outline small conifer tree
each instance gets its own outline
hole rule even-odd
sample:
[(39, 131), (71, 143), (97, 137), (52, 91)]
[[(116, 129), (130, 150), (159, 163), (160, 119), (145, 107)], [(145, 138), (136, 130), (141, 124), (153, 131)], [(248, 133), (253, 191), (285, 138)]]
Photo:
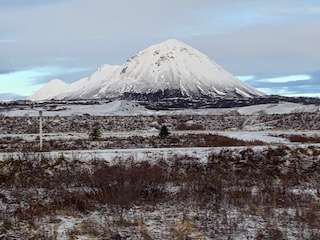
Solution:
[(92, 130), (89, 134), (89, 138), (94, 141), (99, 140), (101, 138), (102, 134), (102, 132), (100, 126), (96, 125), (97, 126), (94, 126)]
[(162, 126), (159, 133), (159, 137), (161, 138), (165, 138), (169, 136), (170, 134), (169, 130), (168, 130), (167, 126), (163, 125), (165, 126)]

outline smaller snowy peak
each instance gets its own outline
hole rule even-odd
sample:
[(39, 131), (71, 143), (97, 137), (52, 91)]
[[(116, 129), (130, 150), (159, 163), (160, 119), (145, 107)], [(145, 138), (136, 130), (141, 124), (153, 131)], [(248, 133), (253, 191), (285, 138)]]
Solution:
[(29, 100), (36, 101), (40, 101), (53, 99), (58, 95), (65, 91), (67, 89), (68, 85), (63, 81), (59, 79), (54, 79), (52, 80), (51, 80), (47, 83), (41, 88), (37, 91), (31, 96), (30, 95)]
[(109, 85), (112, 79), (116, 79), (121, 69), (121, 66), (115, 65), (110, 65), (106, 64), (97, 68), (95, 72), (88, 77), (83, 78), (70, 84), (65, 90), (65, 91), (60, 94), (55, 98), (60, 99), (68, 99), (89, 98), (100, 98), (96, 95), (103, 89), (104, 85)]

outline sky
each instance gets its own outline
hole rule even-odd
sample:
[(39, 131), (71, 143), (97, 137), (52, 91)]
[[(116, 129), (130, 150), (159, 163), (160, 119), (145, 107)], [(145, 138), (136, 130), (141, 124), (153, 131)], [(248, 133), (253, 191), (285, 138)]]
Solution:
[(268, 94), (277, 94), (289, 96), (320, 96), (320, 0), (314, 0), (147, 0), (0, 0), (0, 94), (15, 94), (23, 96), (30, 95), (48, 81), (57, 78), (72, 82), (93, 73), (97, 67), (103, 64), (122, 64), (131, 56), (149, 46), (171, 38), (181, 40), (200, 50), (242, 80)]

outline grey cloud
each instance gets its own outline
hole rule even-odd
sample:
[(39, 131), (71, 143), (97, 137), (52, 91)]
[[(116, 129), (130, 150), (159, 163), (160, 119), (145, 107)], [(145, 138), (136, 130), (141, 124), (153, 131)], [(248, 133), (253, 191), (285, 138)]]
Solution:
[(39, 5), (44, 5), (44, 4), (48, 5), (60, 2), (65, 0), (26, 0), (1, 0), (0, 6), (3, 8), (8, 8), (25, 7), (31, 7)]
[(227, 65), (232, 71), (242, 75), (262, 73), (287, 74), (289, 72), (299, 72), (301, 73), (314, 71), (318, 69), (320, 65), (320, 44), (320, 21), (316, 22), (279, 24), (277, 25), (261, 25), (244, 28), (238, 31), (218, 35), (200, 36), (190, 38), (190, 42), (198, 46), (204, 51), (209, 53), (210, 56)]
[[(139, 0), (135, 1), (131, 0), (51, 0), (1, 0), (0, 5), (0, 39), (13, 39), (11, 43), (0, 43), (0, 69), (23, 69), (41, 66), (60, 65), (67, 67), (83, 67), (93, 69), (104, 63), (119, 64), (138, 51), (154, 43), (170, 38), (178, 38), (198, 48), (220, 63), (235, 74), (246, 74), (251, 75), (271, 73), (278, 74), (294, 72), (310, 72), (320, 68), (320, 44), (320, 19), (315, 17), (318, 5), (299, 0), (261, 1), (243, 0), (239, 1), (229, 0)], [(80, 74), (70, 74), (63, 76), (56, 76), (72, 80), (82, 76)]]

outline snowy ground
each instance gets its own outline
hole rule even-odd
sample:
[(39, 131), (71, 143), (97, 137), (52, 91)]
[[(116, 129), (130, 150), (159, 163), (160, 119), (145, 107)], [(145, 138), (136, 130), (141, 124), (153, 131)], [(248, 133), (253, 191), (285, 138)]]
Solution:
[[(320, 130), (306, 131), (296, 131), (290, 130), (286, 131), (282, 130), (276, 130), (254, 131), (215, 131), (193, 130), (186, 130), (184, 131), (171, 131), (171, 134), (179, 136), (183, 135), (194, 134), (208, 134), (219, 135), (237, 139), (241, 140), (250, 141), (259, 140), (270, 144), (275, 143), (281, 143), (285, 144), (289, 143), (288, 139), (279, 136), (282, 135), (298, 135), (313, 136), (320, 137)], [(104, 132), (101, 137), (116, 137), (123, 138), (135, 136), (149, 137), (154, 136), (158, 136), (160, 130), (154, 129), (146, 131), (130, 131), (124, 132), (116, 131)], [(88, 139), (88, 134), (85, 133), (69, 132), (67, 133), (45, 133), (43, 136), (44, 140), (65, 140), (84, 139)], [(40, 136), (37, 134), (0, 134), (0, 139), (11, 138), (17, 138), (22, 139), (28, 141), (35, 141)]]
[[(211, 154), (222, 149), (240, 149), (238, 150), (249, 148), (246, 146), (242, 147), (192, 147), (170, 148), (147, 148), (115, 149), (87, 150), (62, 151), (56, 150), (52, 152), (42, 154), (47, 158), (56, 158), (62, 155), (67, 159), (74, 159), (89, 160), (96, 159), (111, 162), (118, 159), (132, 159), (138, 161), (152, 161), (155, 159), (170, 159), (176, 157), (189, 157), (203, 161), (206, 161)], [(273, 131), (268, 131), (173, 131), (172, 134), (177, 136), (181, 136), (191, 134), (215, 134), (228, 137), (246, 141), (253, 141), (257, 140), (265, 142), (266, 146), (255, 146), (249, 147), (256, 150), (265, 149), (271, 147), (276, 147), (282, 145), (293, 147), (302, 147), (315, 146), (320, 144), (305, 144), (297, 142), (295, 143), (291, 142), (286, 138), (280, 136), (285, 135), (301, 135), (319, 137), (320, 135), (320, 131)], [(144, 137), (157, 136), (159, 131), (155, 129), (152, 131), (140, 131), (118, 132), (104, 132), (103, 137), (114, 137), (123, 139), (124, 138), (135, 136)], [(79, 139), (88, 139), (88, 135), (84, 133), (77, 133), (72, 132), (66, 133), (44, 134), (44, 140), (60, 140), (65, 141)], [(38, 144), (38, 134), (5, 134), (0, 135), (0, 139), (21, 139)], [(10, 159), (8, 158), (21, 159), (27, 155), (24, 153), (4, 153), (0, 153), (0, 159)]]
[[(189, 169), (193, 170), (193, 163), (208, 164), (213, 153), (221, 158), (222, 166), (226, 166), (225, 182), (233, 178), (230, 173), (242, 170), (243, 174), (237, 184), (249, 175), (259, 178), (261, 172), (269, 173), (266, 169), (270, 170), (270, 176), (266, 175), (266, 180), (273, 181), (273, 185), (266, 182), (267, 187), (274, 187), (270, 194), (265, 196), (267, 188), (254, 186), (249, 192), (245, 185), (220, 185), (224, 192), (220, 195), (216, 188), (221, 182), (217, 181), (208, 191), (216, 197), (211, 199), (212, 206), (191, 205), (191, 200), (187, 198), (185, 202), (179, 200), (175, 203), (166, 202), (150, 207), (146, 205), (130, 207), (124, 214), (126, 220), (125, 224), (113, 221), (119, 214), (109, 212), (109, 206), (97, 206), (88, 214), (58, 211), (56, 219), (49, 221), (46, 216), (33, 222), (34, 232), (52, 230), (57, 239), (68, 239), (71, 231), (75, 237), (71, 239), (111, 239), (104, 237), (93, 237), (85, 231), (95, 226), (97, 232), (119, 232), (123, 236), (131, 236), (125, 239), (147, 239), (143, 234), (147, 233), (154, 239), (171, 239), (168, 234), (175, 228), (184, 227), (190, 228), (190, 236), (200, 236), (198, 232), (207, 233), (203, 236), (216, 236), (217, 238), (202, 237), (188, 239), (257, 239), (260, 231), (264, 233), (273, 228), (270, 223), (283, 232), (288, 238), (276, 238), (270, 233), (270, 239), (312, 239), (310, 233), (313, 229), (318, 233), (320, 211), (318, 206), (319, 196), (318, 164), (320, 144), (292, 143), (281, 135), (291, 135), (320, 136), (320, 130), (262, 130), (265, 122), (257, 126), (254, 120), (259, 115), (298, 112), (317, 112), (319, 107), (312, 105), (305, 106), (291, 103), (270, 104), (231, 109), (214, 109), (163, 111), (152, 111), (131, 102), (117, 101), (112, 103), (99, 105), (67, 105), (65, 110), (45, 111), (45, 116), (67, 116), (88, 114), (98, 116), (173, 115), (182, 114), (221, 115), (236, 111), (248, 118), (245, 130), (237, 130), (231, 126), (228, 131), (214, 131), (196, 130), (170, 131), (174, 135), (179, 136), (191, 134), (215, 134), (248, 141), (259, 140), (265, 142), (265, 146), (256, 146), (201, 148), (192, 147), (184, 148), (149, 148), (55, 151), (38, 154), (30, 153), (0, 153), (0, 174), (6, 174), (11, 167), (14, 174), (8, 174), (8, 178), (13, 177), (12, 183), (8, 180), (6, 188), (0, 189), (0, 239), (19, 232), (14, 228), (22, 222), (14, 222), (15, 216), (12, 221), (12, 232), (2, 236), (1, 227), (10, 228), (9, 224), (2, 224), (1, 217), (7, 220), (15, 206), (25, 210), (29, 214), (29, 205), (39, 203), (45, 205), (48, 199), (45, 195), (43, 202), (34, 200), (42, 196), (43, 186), (39, 183), (46, 182), (43, 176), (47, 176), (48, 183), (54, 179), (77, 179), (77, 177), (61, 178), (60, 171), (56, 178), (49, 178), (58, 168), (56, 164), (63, 170), (65, 165), (74, 172), (78, 163), (84, 170), (93, 163), (100, 164), (106, 162), (113, 164), (123, 160), (132, 160), (134, 164), (145, 161), (153, 165), (162, 160), (172, 164), (177, 160), (190, 160), (190, 167), (178, 172), (183, 177)], [(148, 125), (144, 131), (135, 126), (129, 131), (105, 131), (102, 137), (106, 138), (110, 137), (122, 139), (136, 136), (153, 138), (159, 134), (159, 130)], [(55, 133), (44, 133), (44, 140), (65, 140), (88, 139), (88, 134), (67, 128), (68, 133), (52, 128)], [(38, 145), (38, 134), (0, 134), (0, 139), (6, 148), (5, 142), (17, 139), (21, 139)], [(10, 161), (14, 159), (30, 160), (34, 162), (45, 159), (50, 160), (44, 164), (45, 168), (35, 168), (30, 174), (18, 165), (21, 161), (14, 161), (6, 165), (6, 160)], [(168, 191), (166, 195), (175, 194), (183, 189), (190, 180), (195, 181), (201, 180), (205, 173), (196, 177), (190, 175), (181, 185), (172, 185), (172, 179), (168, 183)], [(13, 190), (19, 185), (14, 185), (18, 180), (27, 185), (26, 177), (32, 178), (40, 169), (46, 169), (33, 182), (40, 185), (36, 189), (33, 183), (28, 191), (24, 188)], [(38, 116), (38, 109), (17, 109), (12, 111), (1, 113), (7, 116)], [(68, 194), (64, 195), (59, 192), (63, 184), (54, 184), (58, 202), (65, 197), (68, 204), (75, 188), (68, 188)], [(301, 177), (301, 184), (289, 189), (287, 179)], [(10, 129), (18, 131), (17, 126), (22, 123), (18, 120), (16, 125), (9, 125), (4, 117), (3, 123)], [(85, 191), (85, 195), (76, 195), (76, 203), (86, 195), (87, 185), (79, 189)], [(212, 174), (212, 178), (204, 181), (206, 187), (218, 174)], [(182, 200), (196, 194), (190, 191), (189, 195), (181, 195)], [(282, 191), (278, 193), (278, 187), (282, 180), (286, 185), (281, 186)], [(264, 154), (268, 158), (261, 164), (262, 159), (258, 157)], [(37, 119), (29, 124), (37, 129)], [(142, 171), (143, 177), (137, 176), (139, 180), (144, 179), (147, 171)], [(249, 179), (247, 183), (256, 183), (257, 178)], [(278, 197), (279, 201), (262, 202)], [(119, 125), (119, 118), (111, 124)], [(239, 116), (234, 114), (233, 119), (239, 120)], [(251, 173), (257, 169), (262, 169), (256, 174)], [(135, 176), (138, 171), (125, 177)], [(130, 196), (126, 188), (125, 197)], [(314, 239), (319, 239), (319, 235), (314, 235)], [(271, 161), (269, 156), (269, 152), (273, 156)], [(296, 201), (291, 205), (286, 205), (292, 201)], [(29, 239), (20, 237), (11, 239)], [(234, 160), (234, 165), (227, 165)], [(25, 194), (21, 201), (20, 194)], [(208, 116), (200, 116), (207, 120)], [(42, 209), (42, 205), (34, 210)], [(235, 192), (229, 195), (233, 188)], [(311, 221), (307, 226), (305, 221)], [(274, 119), (267, 118), (266, 122)], [(283, 196), (283, 189), (287, 191)], [(228, 197), (230, 202), (226, 205)], [(31, 214), (37, 213), (30, 210)], [(207, 123), (203, 121), (201, 126)], [(131, 123), (123, 126), (131, 126)], [(189, 173), (197, 174), (197, 171)], [(39, 229), (35, 228), (38, 223)], [(52, 239), (48, 237), (41, 239)], [(302, 238), (301, 234), (307, 237)]]
[(154, 115), (180, 115), (178, 114), (187, 115), (221, 115), (236, 111), (242, 115), (272, 114), (282, 114), (302, 112), (315, 112), (319, 111), (320, 107), (315, 105), (305, 105), (293, 103), (288, 103), (286, 102), (278, 104), (264, 104), (245, 107), (233, 108), (202, 109), (190, 109), (166, 111), (161, 111), (149, 110), (142, 106), (134, 102), (124, 101), (116, 101), (104, 104), (90, 105), (69, 105), (61, 106), (53, 111), (48, 111), (47, 109), (39, 108), (28, 108), (22, 109), (0, 110), (0, 114), (7, 116), (39, 116), (39, 110), (44, 110), (44, 116), (68, 116), (89, 114), (93, 116), (126, 116), (147, 115), (145, 116)]
[[(117, 158), (133, 151), (140, 160), (149, 160), (155, 158), (152, 164), (127, 161), (115, 165), (105, 164), (99, 161), (87, 161), (75, 158), (69, 161), (44, 159), (34, 159), (23, 161), (8, 160), (0, 163), (0, 173), (4, 176), (0, 193), (0, 233), (0, 239), (129, 239), (133, 240), (148, 239), (160, 240), (165, 239), (219, 239), (223, 240), (236, 239), (288, 239), (292, 240), (309, 239), (319, 239), (320, 214), (319, 205), (319, 146), (307, 148), (308, 144), (287, 148), (254, 147), (252, 151), (241, 148), (189, 149), (151, 149), (147, 153), (145, 149), (125, 150), (117, 151)], [(186, 154), (203, 157), (210, 153), (215, 153), (209, 160), (200, 162), (192, 158), (177, 158), (176, 154), (182, 156)], [(100, 151), (102, 157), (112, 157), (111, 151)], [(165, 156), (175, 158), (162, 161)]]
[[(31, 153), (29, 155), (25, 153), (0, 153), (0, 160), (14, 159), (35, 158), (33, 157), (39, 158), (44, 157), (48, 159), (56, 159), (62, 156), (67, 160), (71, 160), (78, 159), (82, 161), (87, 161), (96, 160), (105, 161), (111, 163), (115, 163), (119, 160), (133, 160), (138, 162), (143, 161), (152, 162), (159, 159), (168, 160), (176, 158), (190, 158), (197, 159), (202, 162), (206, 162), (211, 154), (220, 152), (222, 150), (227, 150), (240, 151), (249, 148), (245, 146), (239, 147), (211, 147), (207, 148), (205, 147), (183, 148), (146, 148), (124, 149), (89, 150), (63, 151), (57, 151), (38, 153), (37, 154)], [(298, 148), (319, 147), (320, 144), (309, 144), (291, 143), (285, 145), (293, 149)], [(282, 145), (272, 144), (274, 145), (260, 146), (251, 146), (250, 148), (257, 152), (272, 148), (276, 148)]]

